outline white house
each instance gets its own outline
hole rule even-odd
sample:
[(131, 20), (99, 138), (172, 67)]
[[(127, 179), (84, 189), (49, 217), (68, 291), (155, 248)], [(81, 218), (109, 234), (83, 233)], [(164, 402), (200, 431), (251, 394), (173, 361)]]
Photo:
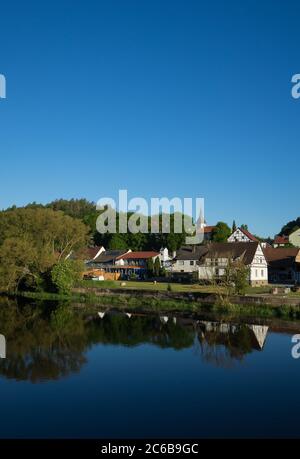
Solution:
[(199, 262), (201, 258), (207, 251), (207, 246), (202, 246), (193, 245), (191, 246), (185, 246), (179, 249), (173, 261), (171, 269), (171, 273), (189, 273), (198, 272), (198, 268)]
[(284, 236), (277, 235), (274, 240), (273, 246), (276, 248), (277, 247), (284, 247), (290, 245), (290, 244), (295, 247), (299, 247), (300, 249), (300, 228), (297, 228), (288, 235), (282, 235)]
[(231, 234), (227, 240), (227, 242), (231, 242), (229, 243), (236, 242), (257, 242), (258, 240), (248, 231), (244, 229), (239, 227)]
[(213, 243), (208, 246), (208, 251), (202, 258), (199, 263), (199, 279), (206, 280), (221, 278), (224, 276), (226, 268), (230, 262), (240, 262), (249, 268), (249, 281), (250, 285), (266, 285), (268, 282), (268, 265), (261, 246), (258, 242), (232, 242), (230, 243)]

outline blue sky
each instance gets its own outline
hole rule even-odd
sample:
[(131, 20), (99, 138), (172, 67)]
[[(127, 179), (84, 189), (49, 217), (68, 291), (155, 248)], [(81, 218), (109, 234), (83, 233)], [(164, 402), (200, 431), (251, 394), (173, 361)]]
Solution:
[(300, 216), (299, 199), (300, 101), (291, 97), (291, 76), (300, 71), (299, 25), (300, 3), (295, 1), (268, 0), (236, 1), (149, 0), (71, 1), (12, 1), (1, 6), (0, 51), (0, 71), (7, 79), (7, 99), (0, 101), (1, 209), (13, 204), (22, 205), (30, 201), (47, 202), (56, 198), (84, 197), (94, 201), (104, 196), (116, 197), (119, 189), (127, 189), (130, 197), (204, 197), (207, 223), (212, 224), (219, 220), (248, 224), (250, 230), (261, 235), (274, 235), (285, 222)]

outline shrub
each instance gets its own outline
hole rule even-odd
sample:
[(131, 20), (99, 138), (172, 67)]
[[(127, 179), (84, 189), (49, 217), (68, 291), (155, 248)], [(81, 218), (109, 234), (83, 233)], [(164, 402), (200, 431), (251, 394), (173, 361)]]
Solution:
[(76, 283), (80, 280), (82, 271), (83, 271), (83, 266), (81, 262), (70, 260), (63, 260), (54, 265), (51, 271), (51, 279), (55, 287), (59, 293), (64, 294), (69, 294)]

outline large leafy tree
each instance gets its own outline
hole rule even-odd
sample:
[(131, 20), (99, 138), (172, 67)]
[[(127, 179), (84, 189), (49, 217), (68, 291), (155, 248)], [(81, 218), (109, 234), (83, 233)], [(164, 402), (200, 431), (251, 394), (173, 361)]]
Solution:
[(32, 285), (37, 285), (42, 276), (46, 274), (57, 261), (65, 259), (72, 251), (86, 245), (88, 241), (88, 230), (85, 224), (79, 220), (49, 209), (37, 207), (30, 207), (28, 208), (18, 208), (3, 212), (0, 212), (0, 288), (3, 290), (11, 290), (17, 288), (20, 283), (23, 279), (31, 279)]
[(214, 242), (226, 242), (231, 233), (231, 230), (229, 226), (224, 222), (221, 221), (217, 223), (213, 231), (212, 238)]

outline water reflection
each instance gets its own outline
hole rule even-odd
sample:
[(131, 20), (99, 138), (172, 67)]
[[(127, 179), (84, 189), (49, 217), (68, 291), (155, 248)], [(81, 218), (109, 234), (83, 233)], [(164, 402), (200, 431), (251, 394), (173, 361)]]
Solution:
[(147, 343), (158, 347), (179, 350), (191, 348), (197, 357), (204, 361), (217, 366), (229, 367), (243, 359), (246, 354), (263, 349), (268, 333), (268, 326), (264, 324), (239, 323), (202, 319), (194, 319), (168, 315), (154, 316), (113, 311), (96, 311), (88, 314), (84, 312), (84, 308), (74, 308), (71, 304), (51, 305), (40, 304), (19, 306), (13, 302), (1, 302), (0, 307), (0, 331), (7, 339), (7, 358), (0, 361), (0, 376), (17, 380), (27, 380), (33, 383), (62, 378), (79, 371), (87, 361), (86, 353), (93, 345), (119, 345), (131, 347)]
[(231, 367), (235, 360), (242, 360), (245, 355), (255, 350), (262, 350), (267, 337), (269, 327), (265, 325), (246, 324), (222, 323), (207, 321), (200, 321), (198, 336), (200, 353), (202, 357), (206, 362), (214, 364), (217, 366), (227, 367)]

